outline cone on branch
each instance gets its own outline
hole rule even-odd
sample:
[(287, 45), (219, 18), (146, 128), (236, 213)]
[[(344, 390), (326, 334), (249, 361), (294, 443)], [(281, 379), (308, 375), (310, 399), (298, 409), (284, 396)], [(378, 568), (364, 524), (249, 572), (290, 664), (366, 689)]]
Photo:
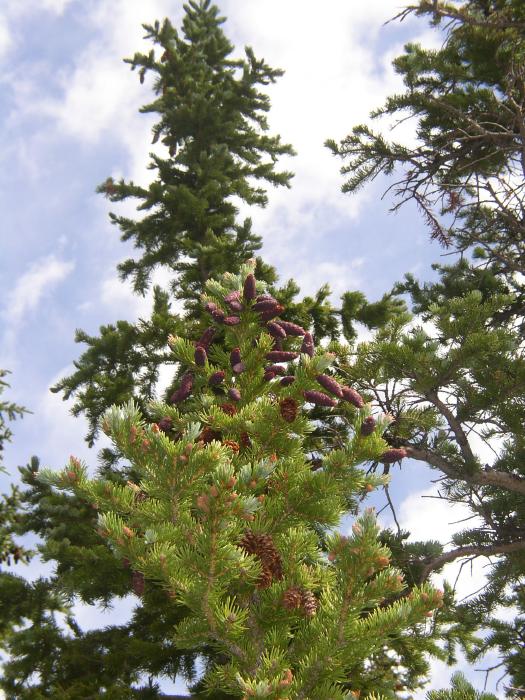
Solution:
[(283, 399), (279, 402), (280, 413), (284, 420), (289, 423), (290, 423), (296, 420), (298, 408), (298, 404), (296, 400), (290, 397)]
[(360, 394), (355, 390), (346, 386), (341, 387), (342, 391), (342, 398), (353, 405), (360, 410), (364, 405), (364, 401)]
[(331, 377), (325, 374), (320, 374), (316, 376), (316, 381), (324, 388), (331, 393), (339, 398), (343, 398), (343, 394), (342, 387), (338, 383), (338, 382)]
[(306, 354), (311, 357), (313, 357), (315, 353), (315, 347), (312, 334), (310, 332), (306, 332), (304, 336), (303, 341), (300, 352)]
[(313, 390), (305, 390), (303, 393), (305, 400), (310, 403), (313, 403), (320, 406), (330, 407), (334, 407), (338, 404), (336, 401), (327, 395), (321, 392)]
[(376, 419), (372, 416), (368, 416), (361, 425), (360, 432), (361, 436), (366, 437), (372, 434), (376, 427)]
[(256, 281), (255, 276), (250, 272), (245, 279), (243, 287), (243, 296), (244, 300), (249, 301), (253, 301), (256, 297)]

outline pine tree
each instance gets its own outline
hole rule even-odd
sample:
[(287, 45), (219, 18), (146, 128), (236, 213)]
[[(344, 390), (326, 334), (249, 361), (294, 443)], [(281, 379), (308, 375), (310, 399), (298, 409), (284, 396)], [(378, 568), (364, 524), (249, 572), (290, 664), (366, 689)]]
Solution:
[[(524, 268), (523, 179), (525, 175), (525, 106), (523, 86), (523, 58), (525, 50), (525, 17), (523, 3), (468, 0), (465, 4), (422, 1), (404, 11), (430, 17), (435, 25), (445, 24), (446, 39), (438, 51), (411, 44), (395, 62), (407, 88), (404, 93), (390, 97), (372, 116), (406, 117), (408, 111), (416, 121), (417, 144), (412, 146), (391, 142), (365, 125), (357, 127), (340, 145), (328, 142), (333, 151), (348, 160), (342, 171), (352, 175), (342, 188), (350, 193), (380, 174), (395, 175), (394, 210), (408, 201), (416, 202), (435, 239), (462, 256), (452, 265), (434, 265), (440, 281), (421, 285), (411, 274), (391, 292), (393, 299), (408, 292), (417, 318), (402, 313), (382, 326), (371, 343), (360, 347), (344, 368), (364, 395), (372, 391), (395, 419), (385, 436), (391, 445), (405, 448), (412, 458), (423, 461), (442, 473), (441, 494), (452, 502), (467, 503), (481, 523), (455, 535), (452, 550), (413, 561), (415, 580), (423, 580), (451, 560), (468, 557), (495, 557), (485, 590), (457, 608), (458, 625), (464, 630), (475, 628), (481, 619), (492, 632), (467, 652), (472, 661), (492, 647), (502, 653), (513, 687), (523, 688), (523, 579), (525, 572), (525, 473), (523, 465), (525, 368), (523, 354)], [(519, 609), (514, 622), (505, 623), (495, 617), (499, 604)], [(475, 436), (495, 449), (493, 457), (481, 459), (476, 451)], [(354, 308), (347, 304), (348, 326), (357, 317)]]
[[(150, 406), (157, 422), (149, 423), (133, 403), (108, 409), (102, 427), (137, 471), (138, 481), (124, 486), (101, 478), (90, 479), (86, 466), (73, 456), (63, 473), (41, 472), (39, 479), (56, 487), (70, 490), (93, 505), (99, 513), (99, 535), (109, 542), (116, 555), (129, 563), (142, 593), (152, 579), (165, 590), (167, 608), (179, 602), (188, 611), (174, 632), (177, 646), (202, 651), (211, 645), (223, 658), (206, 670), (204, 688), (244, 697), (336, 699), (351, 697), (370, 690), (391, 693), (392, 688), (367, 688), (362, 663), (406, 628), (422, 622), (441, 602), (442, 594), (426, 585), (395, 601), (404, 584), (400, 572), (389, 566), (390, 554), (377, 538), (379, 531), (371, 510), (356, 520), (349, 537), (333, 531), (348, 507), (346, 494), (382, 484), (383, 477), (371, 477), (357, 466), (371, 459), (389, 461), (393, 455), (380, 435), (389, 420), (377, 418), (374, 429), (363, 434), (362, 425), (370, 414), (369, 405), (357, 410), (340, 378), (326, 373), (335, 358), (324, 350), (302, 352), (305, 330), (289, 335), (282, 349), (275, 349), (274, 321), (267, 321), (270, 307), (281, 307), (253, 277), (254, 266), (246, 265), (238, 275), (226, 274), (220, 282), (208, 280), (204, 303), (212, 318), (222, 326), (230, 298), (240, 301), (235, 323), (226, 325), (224, 342), (217, 346), (172, 336), (169, 342), (176, 358), (187, 369), (171, 401)], [(343, 449), (322, 452), (322, 468), (312, 472), (303, 440), (312, 427), (302, 409), (308, 403), (337, 408), (348, 429), (348, 442)], [(268, 381), (267, 362), (283, 367), (287, 381), (277, 373)], [(329, 554), (319, 545), (318, 529), (323, 532)]]

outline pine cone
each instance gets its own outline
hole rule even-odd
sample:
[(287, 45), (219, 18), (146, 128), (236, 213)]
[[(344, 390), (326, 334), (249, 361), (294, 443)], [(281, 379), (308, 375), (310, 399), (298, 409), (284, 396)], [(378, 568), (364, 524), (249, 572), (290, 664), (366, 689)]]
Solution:
[(280, 400), (279, 407), (280, 405), (280, 413), (282, 417), (286, 422), (291, 423), (296, 419), (298, 407), (298, 404), (296, 400), (290, 397)]
[(404, 448), (391, 448), (384, 452), (378, 460), (384, 464), (391, 464), (401, 460), (408, 455)]
[(265, 312), (273, 310), (277, 306), (279, 306), (279, 302), (273, 298), (271, 299), (264, 299), (256, 302), (252, 307), (253, 311), (260, 312)]
[(265, 381), (270, 381), (275, 378), (275, 373), (271, 371), (267, 370), (266, 370), (263, 375), (264, 382)]
[(291, 610), (298, 609), (302, 606), (303, 594), (303, 589), (298, 586), (292, 586), (285, 591), (283, 595), (283, 605), (286, 609)]
[(368, 416), (363, 422), (361, 426), (360, 433), (363, 437), (369, 436), (374, 432), (376, 425), (376, 419), (372, 416)]
[(215, 335), (215, 327), (208, 327), (203, 333), (200, 338), (197, 342), (196, 345), (207, 349), (212, 341)]
[(132, 588), (135, 594), (140, 597), (143, 595), (145, 587), (145, 581), (144, 576), (141, 572), (133, 571), (132, 576)]
[(207, 426), (206, 425), (201, 432), (198, 439), (205, 444), (207, 444), (215, 440), (220, 441), (221, 439), (221, 433)]
[(336, 401), (324, 393), (312, 390), (307, 390), (302, 393), (306, 401), (317, 405), (329, 407), (334, 407), (338, 404)]
[(266, 367), (264, 371), (269, 371), (274, 373), (274, 375), (278, 375), (282, 376), (286, 373), (286, 369), (281, 365), (275, 364), (273, 364)]
[(241, 360), (240, 348), (238, 347), (231, 349), (230, 356), (230, 366), (233, 368), (242, 361)]
[(272, 350), (266, 354), (266, 359), (267, 359), (273, 362), (287, 362), (295, 359), (300, 355), (296, 352), (276, 350)]
[(223, 319), (223, 323), (228, 326), (234, 326), (239, 324), (240, 322), (240, 317), (236, 316), (228, 316)]
[(285, 331), (279, 323), (273, 321), (269, 321), (266, 326), (267, 329), (272, 337), (277, 338), (281, 338), (283, 339), (287, 337), (287, 335)]
[(171, 396), (169, 400), (170, 402), (175, 404), (179, 403), (188, 398), (191, 392), (193, 385), (193, 373), (187, 372), (182, 378), (180, 386)]
[(308, 355), (313, 358), (315, 352), (315, 348), (312, 335), (310, 332), (306, 332), (304, 336), (303, 342), (301, 347), (300, 352)]
[(228, 395), (232, 400), (237, 402), (241, 400), (241, 395), (240, 390), (235, 387), (229, 388)]
[(222, 370), (218, 370), (210, 376), (208, 382), (209, 386), (217, 386), (221, 384), (224, 380), (225, 376), (225, 372)]
[(251, 446), (251, 441), (249, 436), (247, 432), (245, 432), (245, 431), (241, 433), (240, 438), (240, 444), (243, 448), (247, 448)]
[(312, 617), (316, 614), (318, 607), (318, 601), (314, 594), (310, 591), (304, 591), (302, 598), (302, 607), (306, 617)]
[(339, 398), (342, 398), (343, 394), (341, 386), (331, 377), (324, 374), (320, 374), (316, 376), (317, 382), (324, 388)]
[(283, 386), (288, 386), (294, 382), (295, 381), (295, 377), (291, 375), (285, 375), (287, 376), (283, 376), (279, 383)]
[(211, 314), (212, 318), (218, 323), (221, 323), (225, 321), (226, 315), (224, 311), (221, 309), (217, 308), (213, 310), (212, 309)]
[(284, 311), (284, 306), (277, 304), (272, 308), (260, 313), (260, 318), (262, 322), (266, 322), (274, 318), (280, 314)]
[(232, 440), (224, 440), (222, 444), (225, 446), (229, 447), (234, 453), (238, 453), (240, 449), (240, 447), (238, 443)]
[(249, 273), (246, 278), (244, 282), (243, 289), (243, 296), (245, 300), (250, 301), (255, 299), (256, 295), (256, 280), (253, 274)]
[(302, 327), (294, 323), (289, 322), (280, 320), (279, 324), (289, 336), (303, 336), (307, 333)]
[(349, 402), (359, 409), (363, 407), (364, 401), (360, 394), (355, 390), (349, 387), (344, 386), (342, 389), (343, 399)]
[(196, 365), (200, 367), (206, 366), (205, 365), (207, 358), (206, 350), (203, 346), (199, 345), (195, 348), (194, 356), (194, 360)]
[(239, 312), (243, 310), (243, 306), (240, 300), (240, 292), (237, 290), (227, 294), (224, 298), (224, 300), (228, 305), (232, 311)]
[(228, 415), (232, 416), (236, 414), (237, 412), (237, 407), (233, 404), (226, 402), (219, 405), (222, 411)]
[(240, 545), (245, 551), (256, 556), (260, 559), (262, 567), (262, 574), (257, 584), (259, 588), (266, 588), (270, 586), (273, 580), (280, 580), (283, 576), (281, 556), (276, 549), (272, 538), (270, 534), (255, 533), (252, 531), (246, 530), (241, 540)]

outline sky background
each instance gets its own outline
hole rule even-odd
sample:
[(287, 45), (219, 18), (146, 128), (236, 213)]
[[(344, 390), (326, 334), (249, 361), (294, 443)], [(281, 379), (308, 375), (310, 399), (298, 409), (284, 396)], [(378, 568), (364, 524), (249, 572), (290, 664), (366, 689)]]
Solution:
[[(145, 48), (141, 24), (168, 16), (178, 26), (183, 4), (175, 0), (0, 0), (0, 212), (1, 263), (0, 268), (0, 367), (11, 370), (9, 397), (33, 411), (15, 426), (15, 442), (7, 447), (4, 461), (16, 479), (16, 467), (36, 453), (47, 467), (61, 468), (72, 453), (96, 465), (96, 452), (85, 445), (86, 422), (69, 414), (70, 406), (48, 388), (69, 372), (82, 349), (73, 342), (76, 327), (95, 335), (102, 324), (149, 315), (151, 299), (134, 296), (128, 285), (119, 281), (114, 267), (130, 252), (108, 221), (109, 204), (94, 188), (109, 176), (147, 183), (152, 175), (147, 169), (152, 117), (137, 113), (140, 106), (151, 99), (150, 83), (142, 85), (121, 59)], [(271, 90), (270, 129), (295, 146), (298, 156), (281, 164), (296, 173), (291, 190), (270, 190), (268, 208), (247, 210), (264, 242), (262, 256), (277, 268), (283, 282), (292, 276), (306, 295), (328, 281), (336, 299), (345, 290), (360, 290), (375, 301), (409, 270), (425, 281), (432, 278), (430, 266), (442, 254), (413, 208), (390, 215), (388, 199), (380, 199), (386, 182), (377, 182), (353, 196), (341, 194), (340, 164), (322, 145), (327, 138), (340, 139), (402, 85), (390, 64), (407, 40), (435, 46), (440, 37), (419, 20), (383, 24), (403, 7), (401, 0), (328, 0), (323, 6), (311, 0), (223, 0), (218, 4), (228, 20), (224, 29), (239, 54), (246, 43), (285, 75)], [(446, 543), (466, 513), (436, 500), (435, 473), (408, 459), (394, 474), (391, 490), (402, 526), (411, 531), (414, 539), (438, 538)], [(123, 619), (135, 603), (132, 595), (107, 614), (79, 604), (79, 621), (86, 628)], [(479, 588), (484, 576), (482, 561), (459, 580), (460, 597)], [(453, 670), (435, 662), (429, 688), (446, 685)], [(459, 665), (479, 688), (485, 675), (477, 670), (494, 664), (492, 655), (474, 668)], [(403, 124), (398, 137), (412, 140), (411, 125)], [(134, 213), (128, 203), (111, 206), (119, 213)], [(46, 569), (34, 562), (27, 571), (33, 577)], [(457, 565), (449, 565), (446, 577), (454, 579)], [(391, 525), (390, 515), (384, 511), (381, 523)], [(0, 474), (0, 484), (5, 488), (9, 480)], [(497, 676), (492, 675), (488, 687), (493, 689)]]

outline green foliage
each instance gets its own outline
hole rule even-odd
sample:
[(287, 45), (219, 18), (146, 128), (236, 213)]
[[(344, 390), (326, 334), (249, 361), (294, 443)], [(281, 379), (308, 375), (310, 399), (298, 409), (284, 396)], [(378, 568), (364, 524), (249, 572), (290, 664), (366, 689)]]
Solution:
[(490, 693), (476, 691), (474, 687), (468, 682), (462, 673), (454, 673), (451, 679), (452, 688), (444, 690), (432, 690), (427, 693), (427, 700), (497, 700), (496, 696)]
[[(379, 530), (372, 511), (368, 510), (355, 521), (350, 537), (333, 531), (346, 511), (347, 493), (385, 481), (368, 475), (358, 467), (363, 462), (381, 459), (388, 445), (380, 437), (388, 421), (380, 419), (371, 434), (363, 435), (360, 427), (370, 411), (369, 405), (359, 410), (345, 400), (328, 399), (319, 376), (330, 377), (334, 395), (340, 393), (337, 374), (327, 374), (336, 357), (320, 349), (312, 356), (300, 352), (302, 337), (287, 337), (283, 350), (273, 350), (274, 342), (252, 299), (245, 295), (238, 323), (226, 327), (224, 339), (217, 348), (207, 346), (203, 363), (192, 344), (180, 337), (169, 340), (176, 360), (188, 368), (184, 376), (174, 405), (156, 403), (149, 407), (157, 422), (148, 422), (134, 403), (112, 408), (104, 416), (103, 428), (137, 473), (137, 482), (125, 484), (90, 478), (86, 467), (73, 457), (63, 473), (42, 472), (38, 479), (46, 485), (72, 490), (82, 502), (96, 504), (99, 534), (119, 559), (129, 561), (134, 571), (166, 592), (166, 608), (181, 606), (187, 614), (177, 625), (174, 645), (203, 654), (210, 645), (220, 656), (208, 669), (202, 684), (210, 691), (228, 692), (234, 696), (284, 697), (347, 698), (349, 690), (392, 692), (395, 675), (379, 676), (370, 658), (400, 638), (408, 627), (423, 640), (422, 620), (441, 604), (441, 595), (426, 584), (404, 596), (402, 574), (389, 565), (389, 551), (378, 539)], [(324, 396), (347, 427), (347, 443), (340, 450), (318, 449), (323, 468), (311, 470), (305, 437), (314, 429), (305, 412), (306, 404)], [(239, 289), (254, 265), (241, 268), (240, 276), (225, 275), (222, 283), (209, 280), (204, 301), (226, 311), (224, 298)], [(295, 378), (291, 383), (265, 378), (265, 365), (280, 358), (274, 354), (284, 352), (286, 375)], [(231, 364), (230, 353), (239, 350), (243, 368)], [(231, 405), (232, 390), (239, 392)]]

